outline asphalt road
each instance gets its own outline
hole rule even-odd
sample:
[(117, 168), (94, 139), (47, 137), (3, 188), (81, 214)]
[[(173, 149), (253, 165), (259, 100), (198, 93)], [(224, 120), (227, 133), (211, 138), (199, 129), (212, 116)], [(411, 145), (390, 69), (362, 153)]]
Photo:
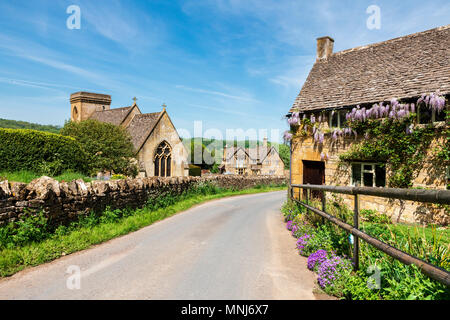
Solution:
[[(22, 271), (11, 277), (0, 280), (0, 299), (200, 299), (224, 299), (228, 300), (255, 299), (315, 299), (313, 292), (315, 277), (306, 267), (306, 259), (298, 255), (295, 248), (295, 240), (285, 228), (280, 209), (286, 198), (286, 192), (269, 193), (234, 197), (208, 202), (133, 233), (94, 247), (62, 258), (50, 263)], [(77, 269), (81, 271), (78, 283), (76, 276)]]

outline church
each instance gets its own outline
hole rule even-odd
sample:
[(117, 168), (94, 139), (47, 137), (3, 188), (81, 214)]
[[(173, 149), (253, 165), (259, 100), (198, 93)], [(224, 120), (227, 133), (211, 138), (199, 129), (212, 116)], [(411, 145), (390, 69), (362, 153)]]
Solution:
[(70, 98), (71, 110), (71, 121), (77, 122), (91, 119), (116, 125), (125, 128), (130, 135), (136, 154), (136, 159), (139, 165), (139, 176), (143, 177), (162, 176), (160, 177), (183, 176), (189, 176), (189, 169), (187, 160), (188, 154), (166, 110), (165, 105), (163, 105), (163, 110), (159, 112), (143, 114), (139, 108), (135, 98), (132, 106), (111, 109), (111, 96), (103, 94), (84, 92), (77, 92), (72, 94)]

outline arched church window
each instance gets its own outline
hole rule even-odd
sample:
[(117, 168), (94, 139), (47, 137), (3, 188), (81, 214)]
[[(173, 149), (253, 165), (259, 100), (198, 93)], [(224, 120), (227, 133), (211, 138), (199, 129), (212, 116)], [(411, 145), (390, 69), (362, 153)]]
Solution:
[(171, 176), (171, 148), (169, 144), (165, 141), (163, 141), (157, 148), (155, 154), (154, 162), (155, 174), (153, 175), (157, 176), (166, 177)]

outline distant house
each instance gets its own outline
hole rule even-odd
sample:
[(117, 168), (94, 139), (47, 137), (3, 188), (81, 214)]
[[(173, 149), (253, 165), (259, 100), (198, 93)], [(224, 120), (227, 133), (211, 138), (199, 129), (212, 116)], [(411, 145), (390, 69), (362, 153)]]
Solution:
[(284, 163), (275, 147), (268, 147), (268, 142), (266, 137), (263, 143), (264, 144), (255, 148), (230, 147), (226, 146), (223, 152), (223, 158), (221, 166), (219, 168), (222, 174), (223, 173), (242, 175), (275, 175), (280, 176), (284, 175)]
[(130, 134), (139, 166), (140, 176), (160, 176), (164, 177), (175, 176), (186, 176), (190, 173), (187, 163), (187, 153), (173, 124), (164, 107), (161, 112), (143, 114), (140, 110), (136, 102), (131, 106), (120, 108), (110, 109), (111, 96), (102, 94), (83, 92), (78, 92), (71, 95), (70, 99), (71, 107), (71, 121), (80, 121), (91, 119), (124, 127)]
[[(450, 25), (382, 42), (333, 53), (334, 40), (329, 37), (317, 38), (317, 59), (308, 77), (288, 114), (291, 130), (288, 135), (291, 140), (292, 163), (290, 176), (292, 184), (309, 184), (346, 185), (373, 187), (387, 187), (394, 173), (387, 171), (383, 161), (354, 158), (343, 162), (340, 156), (354, 145), (366, 139), (365, 135), (355, 136), (347, 126), (347, 120), (356, 114), (370, 117), (374, 114), (365, 112), (376, 105), (379, 118), (397, 116), (397, 111), (380, 115), (382, 111), (389, 110), (384, 106), (403, 108), (402, 103), (410, 105), (404, 111), (418, 114), (413, 126), (432, 126), (434, 130), (434, 138), (429, 147), (426, 160), (421, 168), (415, 174), (412, 181), (413, 187), (445, 189), (448, 183), (448, 169), (441, 160), (435, 158), (432, 153), (437, 147), (447, 144), (445, 110), (448, 106), (450, 90)], [(415, 203), (399, 203), (371, 197), (361, 197), (361, 207), (390, 214), (396, 221), (449, 223), (450, 219), (445, 210), (432, 208)], [(434, 110), (417, 103), (422, 94), (429, 94), (440, 90), (440, 96), (445, 98), (443, 110)], [(343, 197), (347, 203), (351, 205), (351, 197)], [(310, 125), (304, 125), (303, 119), (308, 119)], [(316, 129), (320, 125), (320, 133)]]

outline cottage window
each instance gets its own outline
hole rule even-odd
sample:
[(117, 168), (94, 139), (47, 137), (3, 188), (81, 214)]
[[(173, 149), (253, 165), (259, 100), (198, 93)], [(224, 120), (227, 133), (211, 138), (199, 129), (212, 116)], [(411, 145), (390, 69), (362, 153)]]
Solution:
[(384, 165), (372, 163), (352, 163), (352, 175), (351, 184), (354, 186), (375, 187), (386, 187), (386, 170)]
[(154, 175), (157, 176), (166, 177), (171, 176), (171, 150), (170, 145), (166, 142), (164, 141), (157, 147), (154, 160), (154, 165), (155, 171)]
[(343, 128), (345, 127), (347, 122), (346, 119), (346, 115), (348, 112), (349, 111), (339, 110), (341, 111), (334, 110), (332, 111), (330, 111), (329, 118), (329, 127), (332, 128)]
[(446, 120), (446, 116), (445, 109), (440, 112), (438, 112), (422, 105), (420, 105), (418, 111), (418, 123), (421, 124), (425, 124), (437, 122), (441, 122)]

